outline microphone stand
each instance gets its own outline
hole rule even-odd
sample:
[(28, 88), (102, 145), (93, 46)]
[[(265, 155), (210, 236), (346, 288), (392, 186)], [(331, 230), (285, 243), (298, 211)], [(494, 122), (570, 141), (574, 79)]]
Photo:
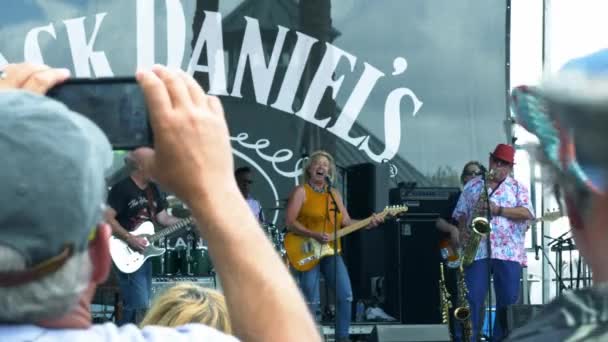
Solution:
[(331, 190), (332, 186), (331, 179), (326, 176), (327, 191), (334, 205), (332, 210), (334, 215), (334, 235), (333, 239), (334, 245), (334, 302), (335, 309), (334, 320), (334, 337), (337, 341), (338, 321), (338, 317), (337, 317), (339, 313), (338, 308), (338, 295), (337, 291), (338, 287), (337, 268), (338, 244), (338, 237), (337, 233), (338, 229), (338, 224), (337, 219), (340, 212), (337, 202)]
[[(492, 284), (491, 265), (492, 261), (491, 246), (491, 239), (492, 229), (490, 229), (486, 237), (487, 257), (487, 271), (488, 293), (488, 305), (487, 303), (488, 311), (488, 337), (489, 341), (492, 341), (493, 333), (493, 328), (491, 304), (492, 298)], [(488, 193), (487, 172), (482, 174), (484, 190), (486, 195), (486, 218), (490, 227), (492, 218), (490, 207), (490, 199)], [(481, 326), (479, 332), (480, 334), (482, 329), (483, 331), (483, 326)], [(495, 313), (495, 317), (497, 316)]]
[(546, 259), (547, 263), (553, 271), (555, 273), (556, 281), (558, 289), (558, 294), (559, 294), (563, 293), (561, 292), (567, 289), (560, 272), (558, 272), (558, 270), (556, 266), (554, 266), (546, 252), (544, 248), (540, 247), (537, 249), (540, 250), (542, 254), (542, 256)]

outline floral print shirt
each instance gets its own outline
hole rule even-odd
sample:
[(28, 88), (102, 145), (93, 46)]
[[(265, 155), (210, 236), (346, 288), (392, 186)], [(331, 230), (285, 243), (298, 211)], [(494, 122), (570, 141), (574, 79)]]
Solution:
[[(492, 230), (490, 236), (492, 258), (502, 260), (519, 262), (522, 266), (526, 266), (527, 258), (525, 247), (525, 235), (528, 225), (528, 221), (515, 221), (502, 216), (492, 217), (491, 224)], [(527, 187), (517, 181), (511, 177), (507, 177), (496, 189), (492, 194), (492, 189), (488, 189), (491, 203), (505, 208), (526, 207), (533, 216), (534, 212), (531, 204)], [(482, 177), (477, 177), (466, 184), (456, 206), (452, 216), (457, 220), (461, 217), (465, 217), (468, 227), (471, 223), (477, 202), (483, 190), (484, 183)], [(487, 258), (486, 238), (484, 236), (479, 245), (475, 260)], [(467, 233), (460, 241), (464, 246), (468, 239)]]

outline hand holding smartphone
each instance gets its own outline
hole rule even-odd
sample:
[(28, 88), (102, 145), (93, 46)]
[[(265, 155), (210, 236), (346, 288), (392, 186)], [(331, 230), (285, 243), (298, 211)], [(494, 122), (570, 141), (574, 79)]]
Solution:
[(148, 111), (142, 90), (134, 77), (125, 77), (123, 78), (80, 78), (70, 79), (50, 89), (46, 95), (65, 104), (68, 108), (85, 116), (98, 125), (107, 136), (114, 149), (131, 150), (143, 146), (152, 146), (153, 142), (152, 130), (149, 124), (149, 118)]

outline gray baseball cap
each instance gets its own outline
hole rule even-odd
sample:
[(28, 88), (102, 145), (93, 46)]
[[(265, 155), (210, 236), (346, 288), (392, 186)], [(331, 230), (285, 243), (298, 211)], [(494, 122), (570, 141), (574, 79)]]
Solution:
[(70, 110), (62, 104), (47, 97), (20, 90), (0, 91), (0, 156), (2, 163), (0, 170), (0, 188), (2, 192), (0, 207), (0, 245), (7, 246), (22, 255), (28, 268), (24, 271), (0, 273), (0, 286), (15, 286), (44, 276), (59, 268), (71, 254), (85, 250), (95, 227), (102, 219), (107, 190), (104, 173), (112, 166), (112, 147), (102, 131), (92, 122), (83, 116)]

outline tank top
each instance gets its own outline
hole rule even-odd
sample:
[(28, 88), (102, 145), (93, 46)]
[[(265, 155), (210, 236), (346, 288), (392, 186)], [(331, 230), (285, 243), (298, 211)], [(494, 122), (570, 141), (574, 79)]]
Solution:
[[(303, 187), (305, 191), (305, 199), (296, 219), (308, 229), (315, 232), (326, 233), (333, 237), (334, 229), (334, 210), (333, 212), (334, 204), (327, 191), (320, 193), (316, 191), (307, 183)], [(341, 228), (342, 217), (342, 213), (338, 213), (338, 227)], [(338, 241), (338, 247), (340, 250), (341, 246), (340, 241)], [(334, 194), (334, 198), (336, 196), (335, 190), (332, 190)]]

